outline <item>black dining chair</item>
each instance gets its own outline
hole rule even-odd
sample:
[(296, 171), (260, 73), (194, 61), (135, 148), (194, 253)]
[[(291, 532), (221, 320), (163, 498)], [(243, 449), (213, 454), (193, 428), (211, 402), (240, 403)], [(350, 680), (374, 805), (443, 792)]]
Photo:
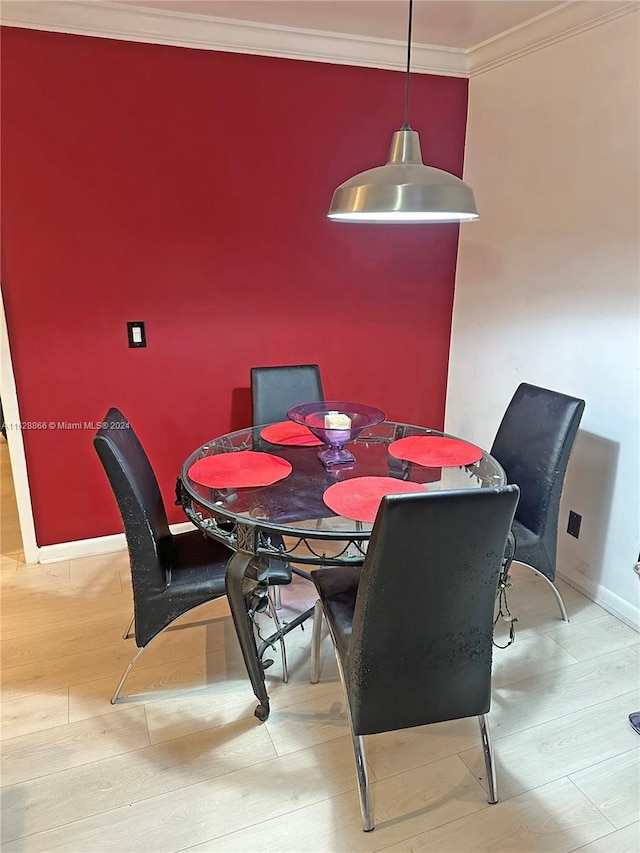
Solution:
[(564, 621), (569, 619), (563, 599), (555, 584), (558, 529), (561, 494), (571, 452), (585, 406), (584, 400), (523, 382), (518, 387), (503, 416), (490, 452), (504, 468), (508, 483), (515, 483), (520, 487), (521, 495), (512, 528), (511, 557), (505, 563), (502, 580), (506, 581), (511, 561), (522, 563), (549, 584), (554, 594)]
[[(306, 402), (323, 401), (324, 397), (319, 364), (304, 364), (302, 365), (288, 365), (253, 367), (250, 371), (252, 406), (252, 425), (256, 426), (286, 421), (289, 408)], [(274, 587), (274, 605), (278, 611), (282, 607), (279, 587)], [(294, 568), (293, 572), (308, 580), (308, 573)], [(281, 538), (275, 534), (272, 538), (272, 544), (277, 545)], [(327, 508), (323, 508), (320, 513), (324, 514)]]
[[(166, 511), (155, 475), (145, 451), (129, 422), (117, 408), (111, 408), (107, 413), (93, 441), (116, 499), (123, 523), (128, 548), (132, 579), (134, 614), (124, 637), (129, 636), (130, 625), (135, 624), (135, 641), (139, 650), (127, 667), (111, 699), (111, 703), (115, 704), (127, 677), (143, 652), (154, 638), (166, 629), (179, 617), (198, 606), (226, 595), (225, 580), (226, 566), (232, 552), (224, 545), (204, 536), (196, 530), (174, 535), (169, 529)], [(289, 584), (292, 572), (286, 564), (276, 561), (269, 568), (267, 584)], [(266, 591), (258, 587), (251, 603), (252, 609), (259, 610), (270, 605)], [(286, 652), (282, 645), (283, 675), (286, 681)], [(273, 610), (271, 614), (279, 629), (277, 616)]]
[(319, 365), (315, 364), (256, 367), (251, 368), (252, 421), (254, 426), (279, 422), (287, 419), (288, 410), (294, 406), (305, 402), (324, 401)]
[(478, 715), (484, 752), (490, 804), (498, 801), (496, 777), (487, 718), (491, 700), (492, 631), (495, 598), (505, 545), (520, 491), (516, 485), (488, 489), (441, 491), (385, 496), (380, 505), (362, 570), (352, 567), (320, 568), (312, 574), (319, 596), (315, 611), (312, 647), (312, 682), (318, 676), (322, 613), (328, 623), (343, 685), (354, 748), (364, 832), (374, 828), (363, 736)]

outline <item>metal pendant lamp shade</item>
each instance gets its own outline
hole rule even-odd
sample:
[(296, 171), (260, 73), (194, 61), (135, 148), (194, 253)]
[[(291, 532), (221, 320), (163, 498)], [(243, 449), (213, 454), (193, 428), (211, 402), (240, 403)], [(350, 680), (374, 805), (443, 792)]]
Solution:
[(463, 181), (448, 172), (423, 165), (418, 134), (409, 128), (394, 132), (388, 161), (386, 165), (365, 171), (346, 181), (335, 190), (328, 215), (330, 219), (359, 222), (453, 222), (477, 219), (478, 214), (472, 189)]
[(473, 192), (465, 182), (448, 172), (423, 164), (418, 133), (411, 129), (408, 123), (408, 103), (413, 0), (410, 0), (408, 48), (405, 101), (405, 123), (393, 136), (387, 165), (366, 170), (340, 185), (334, 192), (328, 215), (330, 219), (339, 221), (393, 223), (424, 223), (469, 221), (479, 218)]

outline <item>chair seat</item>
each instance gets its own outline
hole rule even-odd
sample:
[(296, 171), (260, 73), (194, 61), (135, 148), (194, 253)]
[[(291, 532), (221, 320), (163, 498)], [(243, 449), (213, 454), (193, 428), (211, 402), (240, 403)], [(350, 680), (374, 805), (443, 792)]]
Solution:
[(181, 593), (201, 593), (207, 591), (213, 596), (225, 596), (225, 575), (227, 563), (232, 553), (226, 546), (210, 538), (205, 538), (201, 532), (194, 530), (174, 536), (172, 543), (172, 555), (167, 580), (167, 587)]
[(291, 583), (292, 577), (292, 571), (290, 565), (281, 561), (281, 560), (275, 558), (269, 560), (269, 583), (272, 585), (285, 585)]
[(318, 569), (312, 573), (312, 578), (323, 606), (325, 617), (330, 625), (339, 657), (345, 661), (348, 651), (351, 638), (354, 609), (361, 575), (361, 569), (355, 566), (341, 567), (337, 572), (334, 568)]
[(543, 539), (517, 520), (513, 520), (512, 531), (515, 541), (515, 552), (513, 556), (513, 560), (533, 567), (551, 580), (555, 578), (555, 556), (547, 553)]
[(512, 527), (512, 531), (514, 535), (515, 539), (516, 552), (522, 550), (533, 547), (538, 545), (539, 541), (539, 537), (521, 523), (516, 520), (514, 520)]

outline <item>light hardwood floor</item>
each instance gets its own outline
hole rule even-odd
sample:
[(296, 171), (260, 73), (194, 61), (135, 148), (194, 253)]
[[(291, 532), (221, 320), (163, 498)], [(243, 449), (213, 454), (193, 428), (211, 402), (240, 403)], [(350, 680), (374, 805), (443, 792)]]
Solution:
[[(640, 849), (639, 790), (640, 737), (628, 726), (628, 713), (640, 709), (640, 636), (563, 582), (559, 583), (573, 622), (562, 624), (551, 595), (529, 571), (515, 567), (511, 609), (520, 617), (516, 645), (495, 653), (493, 706), (490, 717), (498, 765), (500, 803), (489, 807), (485, 797), (481, 748), (475, 719), (367, 738), (377, 829), (365, 835), (361, 829), (354, 764), (342, 693), (329, 640), (324, 639), (321, 683), (309, 685), (310, 629), (289, 634), (290, 684), (282, 684), (278, 654), (267, 675), (273, 713), (264, 725), (252, 716), (256, 703), (246, 677), (226, 604), (219, 601), (201, 608), (149, 646), (124, 688), (126, 700), (114, 707), (108, 700), (136, 645), (121, 638), (132, 608), (127, 553), (26, 568), (5, 515), (1, 531), (10, 547), (2, 549), (2, 850), (83, 853), (110, 851), (320, 852), (385, 851), (582, 851), (592, 853), (635, 853)], [(286, 614), (297, 612), (314, 601), (310, 585), (298, 579), (282, 593)], [(3, 455), (2, 509), (11, 510)]]

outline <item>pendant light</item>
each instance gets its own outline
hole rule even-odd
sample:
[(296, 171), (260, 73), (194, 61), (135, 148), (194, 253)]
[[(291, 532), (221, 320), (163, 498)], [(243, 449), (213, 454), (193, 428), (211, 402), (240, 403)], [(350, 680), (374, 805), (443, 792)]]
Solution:
[(478, 214), (472, 189), (463, 181), (450, 173), (423, 164), (418, 133), (411, 129), (408, 120), (413, 0), (409, 0), (409, 12), (406, 77), (405, 82), (405, 114), (403, 127), (393, 135), (387, 164), (360, 173), (339, 186), (334, 192), (328, 216), (332, 220), (354, 222), (413, 223), (457, 222), (478, 219)]

